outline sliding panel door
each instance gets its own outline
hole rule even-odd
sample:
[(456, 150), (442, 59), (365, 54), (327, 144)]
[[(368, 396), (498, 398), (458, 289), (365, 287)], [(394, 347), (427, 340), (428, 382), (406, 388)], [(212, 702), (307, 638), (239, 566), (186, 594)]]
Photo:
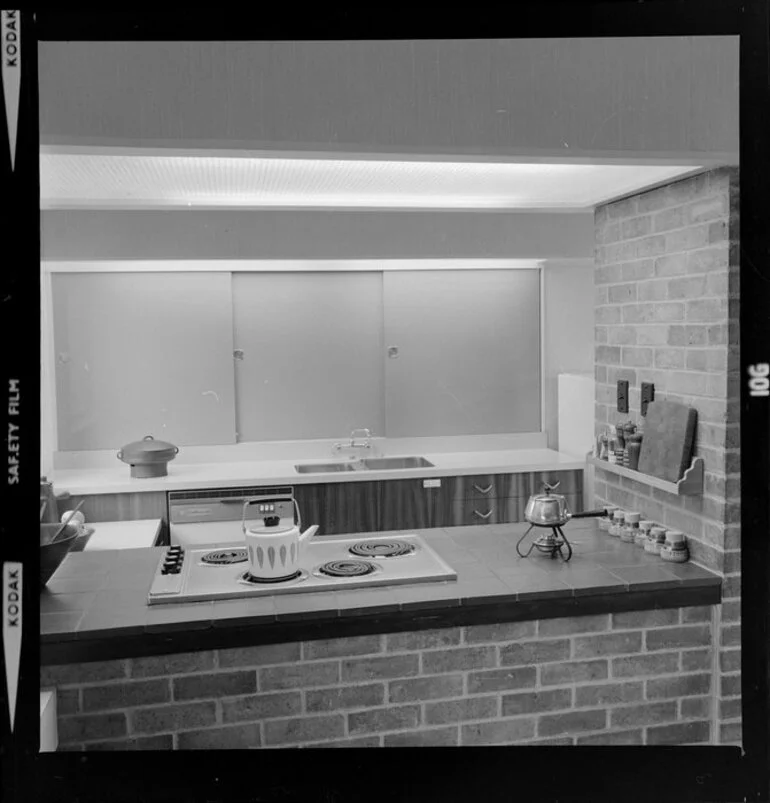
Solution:
[(58, 442), (58, 450), (117, 449), (148, 434), (181, 446), (232, 443), (235, 439), (232, 344), (231, 282), (229, 273), (107, 272), (103, 273), (65, 273), (52, 275)]
[(379, 272), (320, 272), (242, 273), (233, 274), (233, 309), (235, 348), (242, 351), (242, 359), (235, 360), (238, 440), (249, 441), (346, 438), (354, 427), (367, 427), (380, 436), (384, 433), (382, 346), (382, 280)]
[(385, 331), (386, 423), (388, 437), (471, 435), (541, 431), (540, 346), (540, 304), (539, 271), (535, 269), (499, 270), (460, 270), (389, 271), (383, 274)]

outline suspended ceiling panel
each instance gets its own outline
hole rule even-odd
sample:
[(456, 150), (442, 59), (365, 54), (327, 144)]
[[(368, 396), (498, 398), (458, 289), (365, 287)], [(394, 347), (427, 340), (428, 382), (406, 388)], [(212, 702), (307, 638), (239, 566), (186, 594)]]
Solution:
[(585, 209), (644, 188), (667, 182), (701, 169), (692, 165), (642, 165), (546, 163), (505, 163), (360, 159), (280, 158), (262, 156), (180, 155), (159, 152), (107, 153), (41, 153), (40, 169), (41, 207), (50, 209), (63, 208), (296, 207), (397, 209)]

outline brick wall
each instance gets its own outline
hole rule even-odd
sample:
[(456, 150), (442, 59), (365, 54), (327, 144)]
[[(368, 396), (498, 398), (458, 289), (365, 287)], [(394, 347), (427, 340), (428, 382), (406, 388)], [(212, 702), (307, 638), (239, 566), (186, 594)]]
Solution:
[(707, 743), (714, 738), (713, 606), (705, 606), (396, 633), (47, 667), (41, 669), (41, 687), (57, 686), (59, 749), (202, 749), (306, 746), (366, 746), (530, 744), (668, 744)]
[[(595, 326), (596, 432), (629, 417), (640, 423), (640, 383), (654, 382), (656, 399), (678, 401), (698, 409), (695, 454), (705, 459), (705, 479), (703, 496), (677, 496), (597, 469), (596, 477), (597, 503), (608, 502), (643, 512), (647, 517), (687, 533), (693, 561), (725, 575), (724, 604), (718, 607), (721, 742), (737, 743), (740, 739), (740, 671), (739, 600), (740, 536), (738, 294), (738, 169), (720, 168), (596, 208)], [(630, 415), (616, 413), (616, 380), (627, 379), (630, 384)]]

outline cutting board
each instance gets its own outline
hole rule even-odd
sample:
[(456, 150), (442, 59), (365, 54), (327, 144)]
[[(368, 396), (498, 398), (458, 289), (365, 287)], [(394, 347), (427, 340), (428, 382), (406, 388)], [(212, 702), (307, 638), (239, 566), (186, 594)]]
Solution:
[(697, 411), (693, 408), (674, 402), (659, 400), (650, 403), (647, 410), (638, 466), (640, 472), (671, 482), (677, 482), (683, 475), (685, 470), (690, 466), (697, 418)]

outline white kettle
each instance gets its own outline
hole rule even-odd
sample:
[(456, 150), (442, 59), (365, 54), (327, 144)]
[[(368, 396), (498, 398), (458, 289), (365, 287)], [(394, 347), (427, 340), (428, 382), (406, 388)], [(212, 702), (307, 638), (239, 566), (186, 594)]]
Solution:
[(296, 500), (292, 499), (296, 515), (297, 523), (286, 526), (277, 515), (267, 515), (260, 521), (246, 526), (246, 512), (249, 505), (255, 502), (266, 503), (286, 500), (272, 500), (265, 497), (255, 497), (244, 501), (242, 524), (250, 566), (250, 573), (255, 577), (267, 580), (275, 580), (292, 576), (302, 569), (301, 557), (304, 544), (318, 531), (318, 525), (313, 525), (301, 533), (301, 518)]

